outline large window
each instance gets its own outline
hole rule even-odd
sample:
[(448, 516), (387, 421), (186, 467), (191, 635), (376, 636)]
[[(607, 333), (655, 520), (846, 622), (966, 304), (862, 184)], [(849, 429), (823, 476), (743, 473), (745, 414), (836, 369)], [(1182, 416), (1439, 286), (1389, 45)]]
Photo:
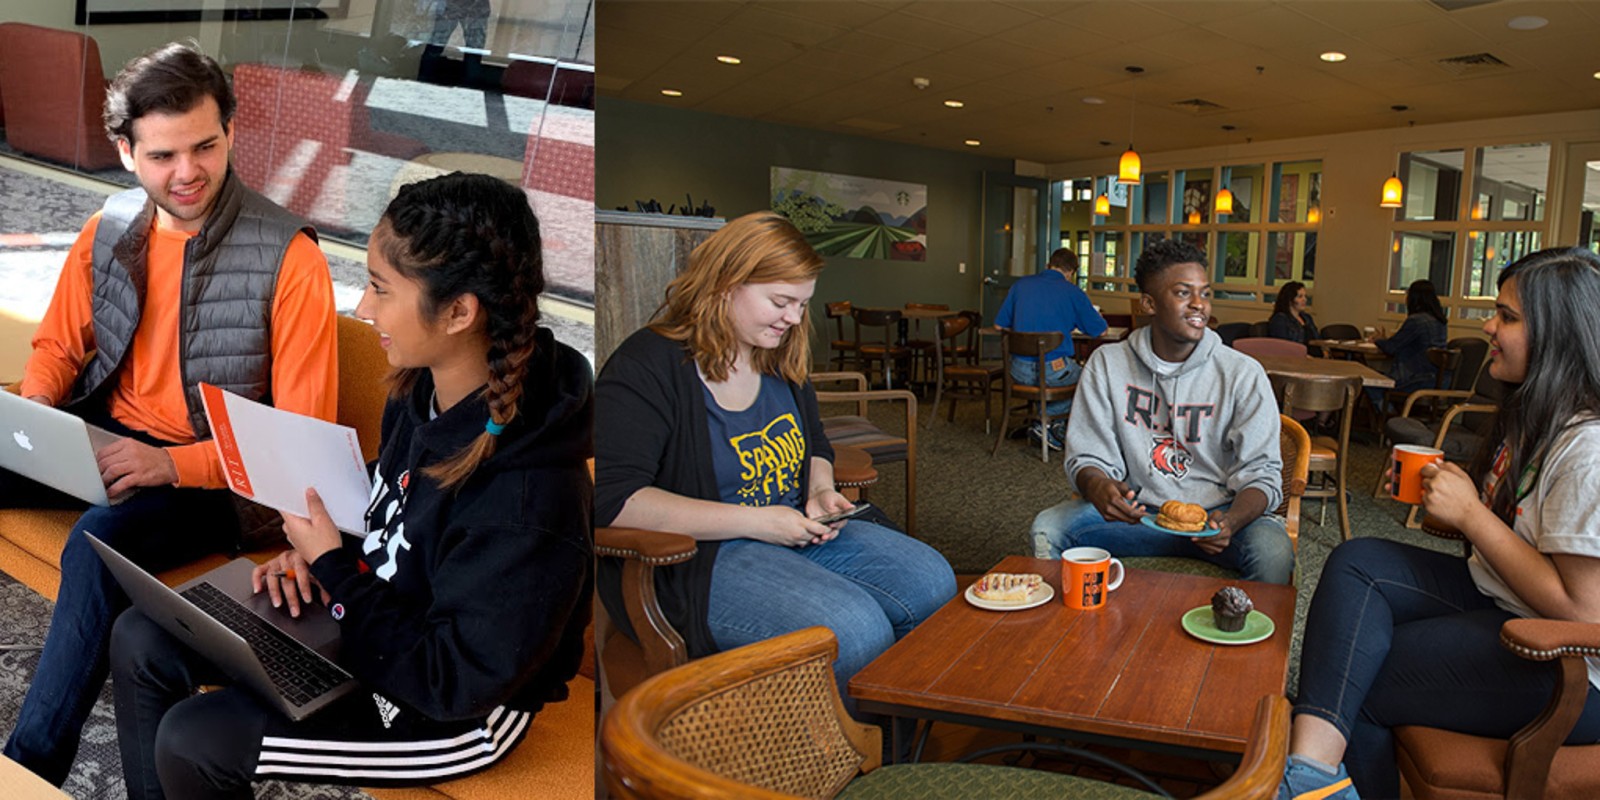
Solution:
[(1457, 319), (1478, 320), (1490, 314), (1501, 270), (1519, 258), (1540, 248), (1548, 233), (1545, 212), (1550, 165), (1550, 146), (1546, 143), (1515, 143), (1401, 153), (1399, 174), (1405, 182), (1402, 206), (1394, 215), (1386, 311), (1404, 313), (1404, 292), (1411, 283), (1424, 278), (1433, 282), (1450, 314)]
[[(1317, 234), (1321, 223), (1321, 161), (1304, 161), (1196, 167), (1147, 173), (1140, 187), (1118, 186), (1113, 175), (1095, 178), (1095, 193), (1107, 195), (1110, 214), (1093, 216), (1092, 270), (1090, 288), (1105, 291), (1137, 292), (1132, 280), (1132, 263), (1150, 242), (1169, 237), (1189, 242), (1205, 253), (1212, 270), (1216, 298), (1223, 300), (1272, 302), (1275, 286), (1291, 280), (1314, 284)], [(1224, 189), (1231, 195), (1231, 211), (1218, 211), (1217, 200)]]

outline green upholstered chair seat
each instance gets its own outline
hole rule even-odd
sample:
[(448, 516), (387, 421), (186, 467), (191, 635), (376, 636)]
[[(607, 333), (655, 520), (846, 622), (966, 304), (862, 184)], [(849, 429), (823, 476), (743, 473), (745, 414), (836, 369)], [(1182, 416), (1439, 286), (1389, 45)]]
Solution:
[(838, 800), (971, 800), (975, 798), (1072, 798), (1076, 800), (1101, 800), (1149, 798), (1154, 795), (1130, 787), (1042, 770), (981, 764), (929, 763), (897, 765), (880, 768), (853, 781), (837, 796)]
[(1195, 575), (1225, 579), (1235, 579), (1239, 577), (1236, 572), (1203, 560), (1180, 557), (1130, 557), (1121, 559), (1127, 568)]

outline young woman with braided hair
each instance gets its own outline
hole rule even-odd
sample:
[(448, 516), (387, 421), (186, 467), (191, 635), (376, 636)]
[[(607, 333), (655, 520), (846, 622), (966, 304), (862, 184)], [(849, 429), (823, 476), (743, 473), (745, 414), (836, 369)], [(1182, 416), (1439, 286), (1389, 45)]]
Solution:
[(520, 190), (488, 176), (454, 174), (403, 187), (373, 232), (368, 258), (370, 282), (355, 313), (376, 326), (393, 371), (364, 537), (341, 537), (314, 492), (307, 493), (310, 518), (286, 516), (284, 528), (294, 549), (255, 570), (254, 583), (288, 613), (331, 613), (342, 629), (341, 664), (365, 686), (303, 721), (292, 722), (245, 690), (228, 689), (195, 695), (195, 686), (229, 683), (227, 676), (135, 610), (119, 618), (113, 634), (112, 656), (119, 741), (129, 798), (250, 798), (252, 781), (269, 779), (366, 785), (429, 784), (483, 769), (510, 752), (544, 704), (562, 700), (581, 659), (592, 588), (591, 485), (585, 461), (592, 455), (592, 379), (587, 360), (537, 326), (543, 280), (538, 225)]

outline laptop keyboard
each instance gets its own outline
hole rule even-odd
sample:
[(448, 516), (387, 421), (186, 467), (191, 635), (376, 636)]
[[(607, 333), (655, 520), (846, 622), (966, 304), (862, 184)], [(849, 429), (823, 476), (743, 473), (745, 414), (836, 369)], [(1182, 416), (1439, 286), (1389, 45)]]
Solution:
[(202, 582), (182, 592), (181, 596), (240, 636), (250, 645), (273, 684), (292, 705), (302, 706), (351, 678), (349, 674), (311, 649), (260, 618), (246, 607), (211, 584)]

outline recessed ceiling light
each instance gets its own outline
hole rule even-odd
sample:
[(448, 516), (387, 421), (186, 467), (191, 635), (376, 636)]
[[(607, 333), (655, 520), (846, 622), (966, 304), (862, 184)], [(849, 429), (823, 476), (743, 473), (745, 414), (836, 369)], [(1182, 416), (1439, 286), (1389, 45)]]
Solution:
[(1099, 105), (1106, 103), (1103, 98), (1092, 96), (1087, 96), (1081, 99), (1084, 104)]
[(981, 145), (981, 141), (977, 139), (966, 139), (964, 142), (967, 146), (976, 147)]
[(670, 97), (679, 97), (683, 96), (683, 92), (680, 90), (668, 88), (660, 90), (661, 94)]
[(1320, 54), (1319, 58), (1325, 62), (1334, 63), (1341, 62), (1347, 59), (1347, 54), (1337, 51), (1328, 51)]
[(731, 65), (737, 65), (742, 63), (742, 59), (731, 55), (717, 55), (716, 60), (721, 63)]
[(1548, 20), (1542, 17), (1530, 15), (1524, 15), (1511, 18), (1507, 23), (1507, 27), (1514, 30), (1519, 30), (1523, 31), (1540, 29), (1544, 27), (1548, 24)]
[(956, 99), (948, 99), (942, 102), (947, 107), (954, 109), (964, 107), (964, 102)]

